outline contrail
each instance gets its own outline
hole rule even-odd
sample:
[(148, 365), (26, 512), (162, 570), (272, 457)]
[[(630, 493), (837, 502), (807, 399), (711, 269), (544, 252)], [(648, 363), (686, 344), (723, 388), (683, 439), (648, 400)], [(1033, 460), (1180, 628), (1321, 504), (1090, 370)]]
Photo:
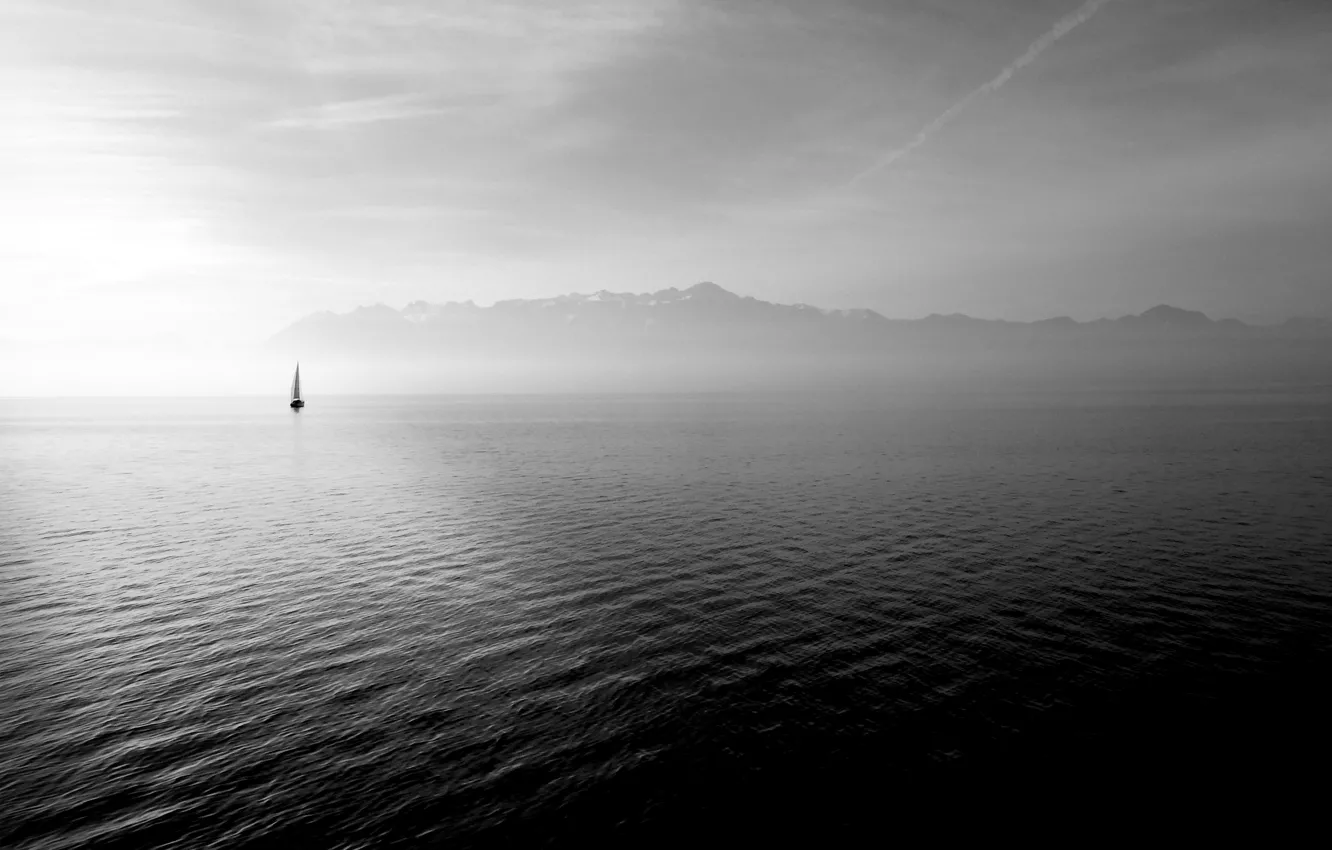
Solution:
[(1037, 59), (1041, 53), (1074, 29), (1087, 21), (1104, 5), (1111, 0), (1088, 0), (1081, 7), (1058, 21), (1053, 28), (1031, 44), (1025, 52), (993, 78), (968, 94), (926, 125), (905, 145), (891, 151), (870, 167), (855, 176), (844, 185), (848, 187), (892, 165), (924, 144), (945, 126), (977, 100), (1000, 88), (1018, 71)]

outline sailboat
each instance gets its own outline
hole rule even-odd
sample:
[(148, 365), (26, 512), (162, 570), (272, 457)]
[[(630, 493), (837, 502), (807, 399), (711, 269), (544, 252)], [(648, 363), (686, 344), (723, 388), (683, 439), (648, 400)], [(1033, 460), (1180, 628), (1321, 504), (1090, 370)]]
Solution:
[(295, 373), (291, 389), (291, 396), (290, 407), (294, 409), (302, 408), (305, 404), (301, 397), (299, 366), (299, 362), (296, 367)]

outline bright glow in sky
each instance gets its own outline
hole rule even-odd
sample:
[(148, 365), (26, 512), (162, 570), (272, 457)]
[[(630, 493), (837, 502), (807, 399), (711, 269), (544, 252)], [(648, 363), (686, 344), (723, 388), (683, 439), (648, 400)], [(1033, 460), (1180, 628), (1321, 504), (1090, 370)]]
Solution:
[(15, 344), (143, 344), (156, 339), (261, 339), (308, 312), (382, 302), (492, 300), (601, 289), (644, 291), (707, 280), (762, 298), (835, 307), (866, 306), (895, 317), (954, 312), (1001, 318), (1121, 316), (1162, 302), (1258, 321), (1332, 310), (1332, 3), (1237, 0), (808, 0), (599, 0), (451, 2), (408, 0), (0, 0), (0, 339)]

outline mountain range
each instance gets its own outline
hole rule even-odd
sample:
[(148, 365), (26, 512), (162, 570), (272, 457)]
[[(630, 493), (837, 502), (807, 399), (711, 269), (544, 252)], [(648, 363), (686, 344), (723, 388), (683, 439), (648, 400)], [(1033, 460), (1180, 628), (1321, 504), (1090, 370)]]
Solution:
[(1007, 333), (1096, 332), (1116, 334), (1127, 332), (1195, 332), (1291, 337), (1332, 335), (1332, 320), (1295, 317), (1279, 325), (1249, 325), (1234, 319), (1213, 320), (1203, 313), (1162, 304), (1136, 315), (1080, 323), (1066, 316), (1028, 322), (979, 319), (957, 313), (912, 320), (889, 319), (870, 309), (831, 310), (804, 304), (779, 304), (739, 295), (707, 281), (682, 289), (673, 288), (642, 294), (602, 291), (589, 295), (571, 294), (541, 299), (512, 299), (483, 308), (470, 301), (439, 304), (415, 301), (398, 310), (379, 303), (342, 314), (321, 312), (303, 318), (274, 336), (273, 344), (320, 347), (383, 343), (398, 347), (431, 342), (446, 343), (481, 330), (486, 335), (517, 331), (558, 337), (569, 343), (589, 341), (588, 337), (636, 337), (645, 340), (710, 332), (736, 336), (797, 331), (864, 337), (868, 335), (933, 334), (949, 329), (974, 334)]
[(500, 301), (485, 308), (470, 301), (439, 304), (415, 301), (398, 310), (380, 303), (341, 314), (322, 312), (305, 317), (274, 336), (268, 350), (286, 356), (375, 366), (382, 374), (411, 370), (431, 389), (438, 384), (428, 375), (478, 373), (556, 377), (584, 376), (597, 387), (616, 374), (634, 387), (651, 377), (680, 379), (690, 387), (729, 376), (735, 384), (880, 378), (884, 377), (933, 379), (948, 375), (1001, 379), (1162, 380), (1326, 381), (1332, 374), (1332, 320), (1292, 319), (1279, 325), (1249, 325), (1233, 319), (1214, 320), (1201, 312), (1163, 305), (1120, 318), (1081, 322), (1062, 316), (1028, 323), (936, 314), (913, 320), (890, 319), (870, 309), (830, 310), (803, 304), (779, 304), (739, 295), (707, 282), (649, 293), (610, 292)]

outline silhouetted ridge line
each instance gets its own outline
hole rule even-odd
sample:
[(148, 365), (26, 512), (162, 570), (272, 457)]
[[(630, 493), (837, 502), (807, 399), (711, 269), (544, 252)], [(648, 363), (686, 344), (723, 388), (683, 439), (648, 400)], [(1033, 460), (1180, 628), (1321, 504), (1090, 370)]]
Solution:
[(338, 392), (664, 392), (886, 386), (933, 389), (948, 381), (991, 391), (998, 387), (1099, 389), (1149, 385), (1160, 388), (1326, 386), (1332, 373), (1332, 326), (1310, 321), (1263, 327), (1213, 320), (1199, 312), (1160, 304), (1138, 315), (1080, 323), (1066, 317), (1027, 323), (980, 319), (956, 313), (911, 320), (889, 319), (870, 309), (827, 309), (805, 304), (780, 304), (738, 294), (711, 283), (644, 293), (600, 291), (531, 299), (509, 299), (484, 307), (469, 302), (411, 302), (399, 311), (378, 303), (341, 314), (319, 313), (298, 321), (269, 342), (276, 363), (291, 357), (320, 362), (320, 375), (331, 376)]
[(827, 309), (803, 303), (780, 304), (734, 293), (712, 282), (701, 282), (683, 289), (672, 287), (647, 293), (615, 292), (603, 289), (590, 294), (573, 293), (534, 299), (506, 299), (484, 308), (469, 300), (436, 304), (417, 299), (398, 311), (381, 303), (359, 307), (347, 313), (320, 312), (301, 319), (274, 337), (278, 340), (312, 334), (339, 333), (369, 336), (422, 333), (434, 329), (466, 327), (575, 326), (581, 331), (662, 333), (706, 326), (730, 326), (737, 330), (788, 330), (793, 326), (809, 330), (821, 324), (826, 330), (844, 332), (851, 321), (902, 331), (915, 327), (934, 330), (953, 328), (969, 331), (1064, 332), (1079, 330), (1175, 330), (1270, 333), (1276, 330), (1320, 334), (1332, 332), (1332, 323), (1325, 319), (1295, 318), (1275, 326), (1252, 326), (1234, 319), (1213, 320), (1202, 312), (1161, 304), (1136, 315), (1082, 322), (1063, 316), (1029, 322), (977, 318), (960, 313), (932, 314), (920, 319), (889, 319), (869, 308)]

